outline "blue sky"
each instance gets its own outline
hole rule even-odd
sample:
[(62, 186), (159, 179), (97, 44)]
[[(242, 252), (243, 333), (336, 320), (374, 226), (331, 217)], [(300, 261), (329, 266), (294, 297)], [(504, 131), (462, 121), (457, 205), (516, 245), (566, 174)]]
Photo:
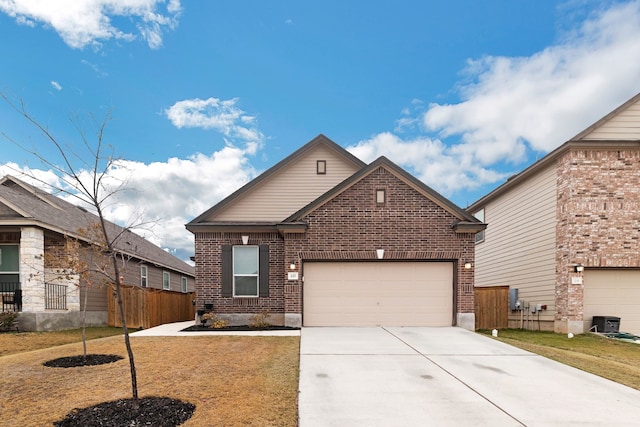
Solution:
[[(133, 215), (159, 223), (142, 234), (186, 259), (193, 251), (192, 237), (184, 224), (322, 132), (368, 163), (383, 154), (464, 208), (640, 91), (640, 2), (636, 1), (421, 1), (204, 1), (104, 0), (42, 1), (0, 0), (0, 91), (14, 102), (24, 101), (27, 111), (63, 143), (77, 148), (81, 141), (77, 127), (85, 131), (90, 142), (96, 133), (90, 117), (100, 123), (111, 111), (104, 138), (122, 161), (110, 173), (114, 179), (129, 177), (127, 185), (136, 191), (122, 193), (108, 211), (113, 220), (125, 224)], [(8, 140), (32, 148), (57, 163), (56, 156), (47, 140), (4, 102), (0, 102), (0, 173), (28, 171), (49, 182), (56, 182), (55, 173)]]

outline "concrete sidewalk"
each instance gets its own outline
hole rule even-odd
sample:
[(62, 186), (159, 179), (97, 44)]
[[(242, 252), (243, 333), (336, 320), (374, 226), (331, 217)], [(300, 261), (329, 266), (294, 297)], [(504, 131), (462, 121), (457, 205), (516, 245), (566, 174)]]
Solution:
[(356, 426), (609, 426), (640, 426), (640, 391), (598, 377), (460, 328), (431, 328), (389, 327), (385, 328), (303, 328), (301, 338), (299, 414), (301, 427)]
[(184, 329), (195, 324), (194, 320), (160, 325), (155, 327), (130, 333), (130, 336), (203, 336), (227, 335), (248, 336), (300, 336), (300, 330), (282, 330), (262, 331), (258, 330), (254, 331), (220, 331), (213, 329), (209, 331), (197, 331), (187, 332), (181, 331)]

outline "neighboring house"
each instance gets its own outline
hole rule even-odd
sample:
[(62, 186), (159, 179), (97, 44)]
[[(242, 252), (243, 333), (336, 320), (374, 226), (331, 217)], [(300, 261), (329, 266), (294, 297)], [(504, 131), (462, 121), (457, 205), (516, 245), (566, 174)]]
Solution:
[[(21, 330), (48, 330), (72, 328), (80, 325), (80, 312), (86, 308), (87, 325), (106, 325), (109, 284), (95, 274), (86, 277), (92, 281), (91, 285), (74, 271), (68, 271), (71, 264), (65, 260), (76, 255), (88, 260), (92, 255), (89, 233), (80, 231), (98, 223), (98, 217), (90, 213), (86, 209), (76, 206), (11, 176), (0, 178), (0, 290), (3, 300), (3, 311), (20, 311), (19, 321)], [(116, 241), (123, 284), (179, 292), (194, 292), (194, 268), (136, 234), (109, 222), (108, 227), (112, 236), (119, 236)], [(76, 250), (68, 249), (77, 241)]]
[[(476, 287), (510, 286), (511, 295), (510, 326), (527, 326), (565, 333), (589, 332), (595, 315), (602, 331), (603, 317), (615, 329), (616, 317), (620, 317), (619, 330), (640, 335), (640, 98), (639, 94), (534, 164), (466, 209), (488, 224), (486, 231), (478, 235), (476, 250)], [(515, 300), (521, 300), (528, 309), (522, 311), (515, 309)]]
[(185, 226), (195, 235), (196, 289), (198, 309), (212, 308), (213, 312), (238, 324), (246, 323), (253, 314), (268, 311), (272, 322), (289, 326), (370, 325), (457, 325), (470, 329), (474, 329), (474, 237), (485, 225), (382, 156), (368, 166), (324, 136), (320, 135)]

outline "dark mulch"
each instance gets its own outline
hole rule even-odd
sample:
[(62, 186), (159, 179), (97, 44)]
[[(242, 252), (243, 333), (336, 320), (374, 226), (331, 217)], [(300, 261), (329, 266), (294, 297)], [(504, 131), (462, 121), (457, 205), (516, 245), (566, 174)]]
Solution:
[(196, 324), (181, 330), (182, 332), (205, 331), (213, 332), (220, 331), (249, 331), (272, 330), (298, 330), (301, 328), (293, 327), (271, 325), (262, 327), (254, 327), (247, 325), (233, 326), (229, 326), (221, 328), (213, 328), (209, 326), (204, 326), (200, 324)]
[(118, 355), (100, 354), (89, 354), (85, 356), (82, 355), (57, 358), (43, 363), (44, 366), (51, 367), (67, 368), (85, 366), (92, 366), (112, 363), (124, 358)]
[(131, 399), (122, 399), (104, 403), (81, 409), (74, 409), (62, 420), (54, 422), (54, 426), (61, 427), (120, 427), (124, 426), (131, 427), (145, 426), (172, 427), (181, 425), (191, 417), (195, 410), (195, 405), (175, 399), (164, 397), (144, 397), (137, 400)]

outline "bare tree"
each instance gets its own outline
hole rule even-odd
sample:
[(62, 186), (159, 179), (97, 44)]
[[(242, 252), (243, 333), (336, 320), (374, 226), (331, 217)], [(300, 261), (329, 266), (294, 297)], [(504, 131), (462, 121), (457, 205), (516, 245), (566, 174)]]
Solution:
[[(97, 129), (94, 143), (90, 142), (83, 128), (78, 125), (78, 120), (71, 119), (80, 135), (82, 144), (82, 152), (77, 152), (72, 146), (62, 144), (51, 132), (28, 113), (22, 101), (18, 104), (11, 101), (6, 94), (0, 92), (0, 96), (17, 112), (38, 129), (54, 148), (59, 156), (60, 165), (35, 149), (30, 149), (12, 139), (3, 132), (3, 136), (38, 159), (47, 167), (52, 169), (64, 184), (51, 189), (67, 194), (90, 206), (98, 218), (96, 240), (92, 243), (101, 249), (110, 262), (110, 269), (102, 272), (113, 280), (130, 366), (132, 393), (134, 399), (138, 400), (137, 378), (133, 352), (131, 346), (123, 304), (121, 288), (121, 268), (118, 258), (119, 253), (117, 243), (123, 232), (131, 228), (114, 227), (105, 217), (106, 203), (121, 189), (124, 182), (117, 188), (110, 188), (105, 181), (111, 168), (115, 166), (117, 160), (113, 156), (113, 148), (104, 144), (105, 129), (111, 118), (111, 112), (107, 113), (104, 120), (100, 123), (93, 121)], [(51, 185), (32, 175), (30, 177), (46, 185)], [(83, 167), (76, 167), (77, 162)]]

